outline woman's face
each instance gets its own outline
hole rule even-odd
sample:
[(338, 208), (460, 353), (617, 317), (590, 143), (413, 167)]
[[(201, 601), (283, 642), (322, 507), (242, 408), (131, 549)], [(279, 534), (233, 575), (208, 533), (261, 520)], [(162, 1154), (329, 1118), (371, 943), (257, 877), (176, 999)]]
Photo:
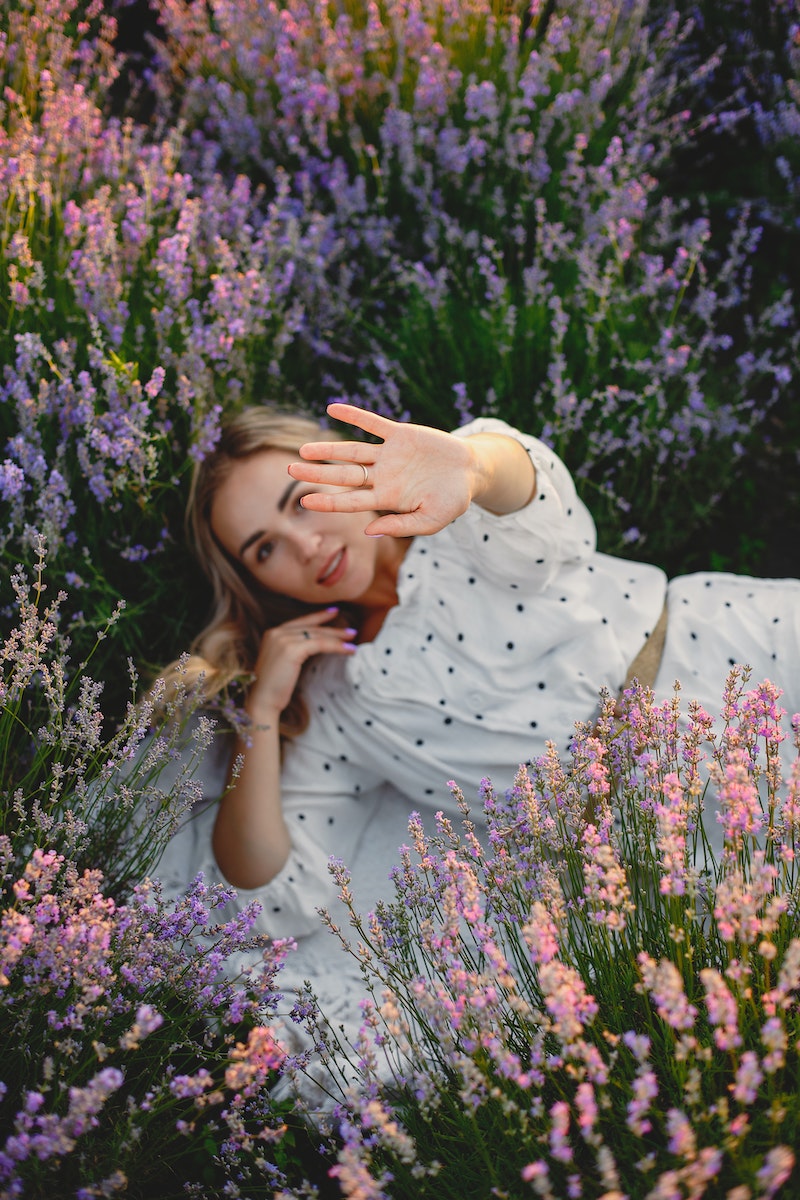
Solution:
[(304, 483), (291, 478), (286, 471), (290, 463), (298, 461), (298, 455), (278, 450), (264, 450), (237, 462), (213, 499), (210, 522), (214, 535), (232, 558), (243, 564), (254, 580), (268, 590), (314, 605), (326, 606), (340, 602), (355, 602), (368, 590), (376, 575), (378, 549), (381, 540), (363, 535), (372, 513), (321, 513), (302, 508), (301, 498), (313, 491), (337, 491), (341, 488)]

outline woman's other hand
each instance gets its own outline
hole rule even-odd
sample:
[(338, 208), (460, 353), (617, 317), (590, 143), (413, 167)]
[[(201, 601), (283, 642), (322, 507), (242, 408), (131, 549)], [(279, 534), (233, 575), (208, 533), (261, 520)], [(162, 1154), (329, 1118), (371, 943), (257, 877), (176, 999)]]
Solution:
[(311, 493), (302, 498), (303, 507), (322, 512), (379, 512), (365, 528), (365, 534), (401, 537), (435, 533), (462, 514), (473, 501), (496, 514), (514, 511), (526, 505), (535, 488), (535, 470), (525, 449), (514, 438), (491, 433), (460, 437), (425, 426), (394, 421), (350, 405), (335, 403), (328, 405), (328, 415), (382, 439), (380, 444), (365, 442), (313, 442), (300, 447), (302, 462), (289, 465), (290, 476), (305, 482), (336, 485), (349, 490), (333, 493)]
[(295, 618), (267, 630), (262, 637), (259, 653), (254, 670), (254, 681), (248, 693), (246, 710), (256, 726), (276, 720), (289, 703), (303, 666), (309, 658), (321, 654), (351, 655), (354, 650), (353, 640), (357, 630), (334, 627), (329, 624), (339, 611), (334, 607)]

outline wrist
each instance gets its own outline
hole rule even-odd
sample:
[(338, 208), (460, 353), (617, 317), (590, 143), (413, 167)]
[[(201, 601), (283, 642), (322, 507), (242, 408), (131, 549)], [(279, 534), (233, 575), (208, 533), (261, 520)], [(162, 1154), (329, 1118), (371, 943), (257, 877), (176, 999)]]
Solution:
[(282, 708), (275, 704), (259, 702), (254, 699), (248, 698), (243, 707), (250, 721), (250, 728), (252, 732), (267, 732), (279, 729)]
[(492, 493), (494, 485), (493, 457), (491, 453), (491, 443), (487, 443), (486, 434), (474, 434), (462, 440), (469, 455), (469, 463), (467, 473), (470, 496), (470, 503), (481, 505), (484, 498)]

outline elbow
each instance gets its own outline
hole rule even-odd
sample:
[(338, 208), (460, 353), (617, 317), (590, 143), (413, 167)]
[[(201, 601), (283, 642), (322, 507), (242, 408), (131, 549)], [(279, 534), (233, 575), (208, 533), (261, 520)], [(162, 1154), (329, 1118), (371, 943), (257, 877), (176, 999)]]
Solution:
[(241, 844), (234, 848), (227, 846), (224, 838), (212, 838), (212, 847), (216, 863), (226, 882), (237, 889), (251, 890), (264, 887), (271, 883), (281, 871), (288, 858), (289, 847), (282, 848), (274, 847), (265, 848), (261, 853), (255, 852), (253, 846), (244, 851)]

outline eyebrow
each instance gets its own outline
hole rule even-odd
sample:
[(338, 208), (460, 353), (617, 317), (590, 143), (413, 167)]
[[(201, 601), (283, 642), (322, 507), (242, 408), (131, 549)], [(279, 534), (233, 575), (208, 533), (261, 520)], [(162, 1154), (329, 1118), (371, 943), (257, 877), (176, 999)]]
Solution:
[[(277, 504), (277, 511), (282, 512), (286, 506), (294, 489), (301, 481), (292, 479), (280, 497)], [(239, 558), (242, 558), (249, 547), (265, 535), (264, 529), (255, 532), (245, 539), (239, 550)]]

